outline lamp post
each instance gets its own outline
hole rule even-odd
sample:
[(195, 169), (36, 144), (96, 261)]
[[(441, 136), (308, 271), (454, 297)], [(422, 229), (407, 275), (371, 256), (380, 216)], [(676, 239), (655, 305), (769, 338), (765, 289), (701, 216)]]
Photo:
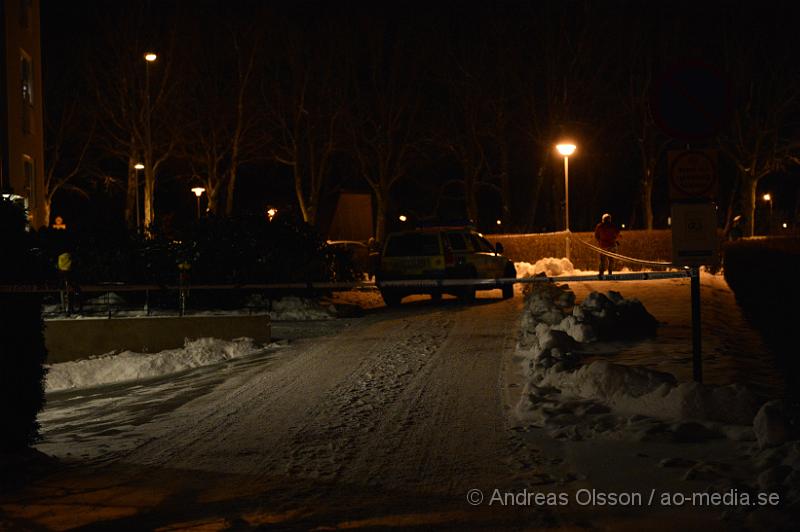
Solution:
[(136, 183), (135, 197), (136, 209), (136, 225), (137, 233), (141, 233), (140, 203), (139, 192), (140, 179), (139, 178), (139, 172), (144, 169), (144, 165), (141, 163), (136, 163), (134, 166), (135, 171)]
[(569, 208), (568, 167), (568, 162), (569, 156), (573, 154), (576, 149), (576, 145), (569, 143), (561, 143), (556, 146), (557, 151), (564, 156), (564, 168), (565, 190), (565, 230), (567, 234), (566, 237), (566, 257), (569, 261), (570, 257), (569, 232), (570, 232), (569, 223)]
[(773, 201), (770, 193), (765, 193), (762, 197), (765, 202), (768, 202), (769, 206), (769, 214), (767, 230), (767, 234), (771, 234), (771, 229), (773, 210)]
[(201, 195), (207, 190), (203, 187), (195, 187), (190, 190), (195, 194), (197, 203), (197, 215), (198, 221), (201, 217), (200, 212), (200, 199)]
[[(152, 113), (150, 89), (150, 64), (156, 61), (158, 57), (153, 51), (144, 53), (145, 65), (145, 110), (144, 117), (145, 121), (144, 128), (145, 142), (144, 151), (144, 163), (152, 165), (151, 155), (152, 141), (152, 124), (151, 117)], [(144, 229), (148, 230), (153, 214), (151, 211), (152, 201), (151, 196), (153, 192), (148, 181), (148, 174), (145, 170), (144, 191), (144, 207), (145, 223), (148, 227)], [(150, 175), (150, 179), (154, 179), (154, 176)], [(141, 169), (145, 169), (144, 164)], [(152, 172), (152, 166), (150, 171)]]

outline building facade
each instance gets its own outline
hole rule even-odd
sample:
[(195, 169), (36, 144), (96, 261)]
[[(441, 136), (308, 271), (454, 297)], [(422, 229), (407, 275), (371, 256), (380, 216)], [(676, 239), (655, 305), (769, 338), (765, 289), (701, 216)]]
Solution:
[(31, 225), (36, 228), (49, 224), (45, 218), (43, 205), (44, 191), (44, 143), (40, 24), (39, 0), (0, 0), (0, 23), (2, 27), (2, 49), (3, 63), (0, 75), (0, 156), (0, 188), (4, 197), (10, 197), (25, 204), (28, 211)]

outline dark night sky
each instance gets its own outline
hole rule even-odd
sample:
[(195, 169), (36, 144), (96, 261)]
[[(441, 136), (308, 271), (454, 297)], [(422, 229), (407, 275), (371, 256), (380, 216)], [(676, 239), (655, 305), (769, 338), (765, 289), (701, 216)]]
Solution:
[[(578, 140), (579, 152), (571, 161), (571, 208), (577, 229), (587, 229), (600, 212), (609, 210), (623, 220), (630, 219), (639, 171), (639, 157), (624, 99), (630, 72), (640, 72), (642, 61), (650, 63), (656, 76), (676, 62), (699, 59), (721, 71), (730, 87), (748, 86), (740, 76), (749, 74), (753, 83), (765, 82), (756, 70), (729, 72), (730, 52), (743, 43), (762, 58), (755, 68), (787, 56), (790, 62), (781, 66), (789, 81), (798, 84), (796, 55), (784, 52), (796, 42), (796, 29), (788, 25), (796, 13), (783, 3), (729, 2), (487, 2), (473, 8), (458, 2), (335, 3), (331, 2), (201, 2), (153, 2), (148, 5), (155, 40), (161, 28), (174, 28), (175, 20), (186, 32), (222, 14), (230, 20), (259, 21), (269, 47), (278, 45), (286, 25), (311, 36), (328, 22), (338, 37), (319, 44), (336, 49), (352, 36), (363, 50), (371, 41), (360, 34), (380, 33), (384, 43), (403, 43), (393, 60), (420, 77), (401, 82), (421, 86), (424, 125), (441, 124), (436, 112), (452, 103), (438, 78), (453, 64), (446, 48), (454, 42), (476, 61), (482, 52), (495, 55), (487, 64), (509, 78), (545, 85), (562, 82), (569, 108), (556, 129)], [(42, 17), (46, 106), (72, 91), (91, 92), (82, 74), (85, 62), (104, 49), (115, 24), (131, 24), (130, 13), (142, 3), (124, 0), (115, 2), (42, 2)], [(548, 164), (525, 131), (532, 119), (522, 102), (535, 91), (522, 83), (512, 96), (509, 111), (513, 125), (508, 129), (517, 226), (532, 229), (553, 228), (554, 204), (561, 197), (561, 162), (554, 157)], [(428, 147), (412, 178), (393, 189), (396, 210), (430, 211), (436, 184), (458, 176), (458, 166)], [(260, 210), (264, 203), (293, 203), (289, 173), (283, 168), (266, 162), (244, 166), (237, 200), (243, 209)], [(158, 186), (161, 211), (174, 210), (180, 218), (192, 216), (194, 205), (185, 182), (174, 179), (181, 166), (176, 162), (165, 171)], [(796, 170), (765, 178), (758, 189), (775, 191), (776, 209), (791, 212), (797, 197)], [(99, 217), (121, 217), (121, 190), (116, 190), (114, 203), (94, 201), (92, 209), (84, 209), (85, 201), (61, 198), (62, 209), (78, 219), (96, 211)], [(331, 183), (350, 189), (367, 189), (344, 157), (334, 168)], [(526, 204), (530, 201), (532, 177), (543, 163), (546, 173), (535, 224), (526, 219)], [(664, 178), (656, 180), (656, 225), (663, 225), (666, 217), (666, 186)], [(489, 198), (480, 207), (487, 220), (498, 216), (500, 202)], [(484, 91), (509, 86), (491, 72), (483, 77)], [(723, 192), (729, 190), (732, 166), (721, 165)], [(106, 172), (124, 175), (124, 166), (107, 160), (102, 163)], [(191, 41), (176, 42), (181, 57), (191, 57)], [(557, 58), (545, 52), (556, 49), (555, 42), (570, 48)], [(738, 91), (732, 90), (732, 107), (741, 105)], [(795, 113), (788, 131), (797, 134)], [(489, 44), (483, 50), (475, 44), (485, 37)], [(706, 147), (713, 143), (699, 140), (691, 147)], [(545, 84), (547, 72), (557, 72), (554, 80)], [(671, 146), (684, 147), (685, 141), (674, 141)], [(93, 207), (105, 203), (107, 213)]]

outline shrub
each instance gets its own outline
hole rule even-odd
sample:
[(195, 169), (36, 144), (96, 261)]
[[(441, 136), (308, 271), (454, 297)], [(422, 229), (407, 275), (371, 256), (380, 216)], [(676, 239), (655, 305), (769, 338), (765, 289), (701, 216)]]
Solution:
[[(36, 418), (44, 403), (44, 379), (46, 372), (43, 366), (47, 355), (44, 341), (40, 299), (38, 295), (23, 293), (0, 293), (0, 370), (0, 451), (16, 451), (33, 444), (38, 438), (39, 425)], [(3, 243), (3, 259), (0, 263), (0, 284), (9, 285), (35, 282), (38, 266), (31, 236), (25, 229), (26, 221), (24, 212), (9, 201), (0, 200), (0, 239)]]

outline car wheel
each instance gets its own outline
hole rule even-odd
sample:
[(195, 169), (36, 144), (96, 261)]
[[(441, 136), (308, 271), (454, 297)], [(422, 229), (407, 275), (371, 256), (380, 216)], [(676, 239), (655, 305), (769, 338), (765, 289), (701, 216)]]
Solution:
[(402, 294), (396, 291), (388, 290), (381, 290), (381, 295), (386, 305), (390, 307), (395, 307), (400, 305), (402, 298)]

